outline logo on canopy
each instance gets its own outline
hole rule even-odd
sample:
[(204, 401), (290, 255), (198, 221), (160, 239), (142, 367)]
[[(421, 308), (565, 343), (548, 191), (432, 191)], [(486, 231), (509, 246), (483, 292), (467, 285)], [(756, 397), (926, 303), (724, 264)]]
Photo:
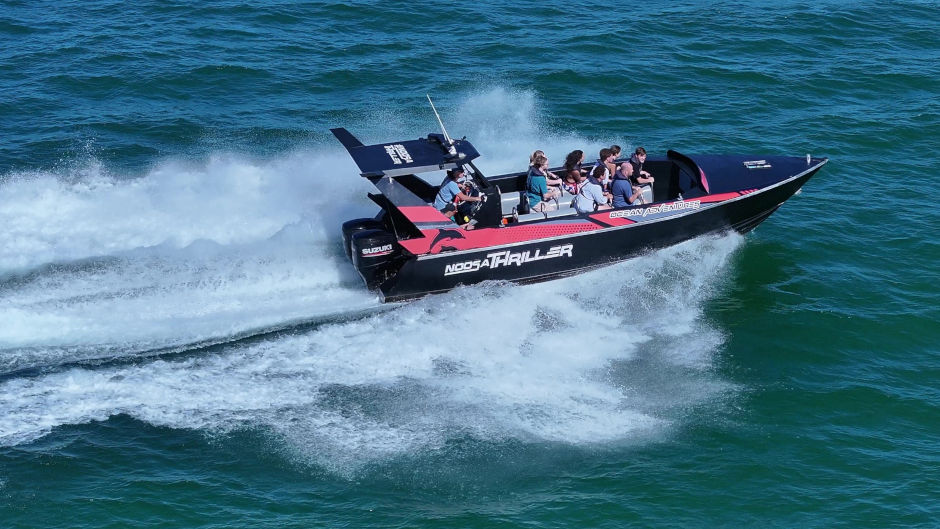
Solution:
[(384, 148), (387, 153), (390, 157), (394, 164), (412, 163), (413, 159), (406, 149), (403, 144), (395, 144), (391, 145), (385, 145)]

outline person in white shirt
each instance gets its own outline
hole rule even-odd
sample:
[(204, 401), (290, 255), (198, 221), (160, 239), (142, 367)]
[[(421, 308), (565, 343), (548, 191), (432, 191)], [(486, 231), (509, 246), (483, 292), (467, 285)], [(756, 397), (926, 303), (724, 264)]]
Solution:
[(609, 200), (608, 196), (604, 192), (598, 177), (602, 177), (607, 168), (602, 165), (595, 168), (591, 176), (581, 176), (581, 188), (574, 202), (574, 206), (577, 212), (581, 214), (591, 213), (595, 211), (610, 209)]

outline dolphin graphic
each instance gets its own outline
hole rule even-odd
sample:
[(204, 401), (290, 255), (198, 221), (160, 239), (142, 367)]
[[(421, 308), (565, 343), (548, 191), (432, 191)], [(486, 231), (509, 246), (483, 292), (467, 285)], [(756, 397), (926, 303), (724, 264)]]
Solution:
[(441, 229), (438, 234), (433, 240), (429, 248), (429, 253), (440, 253), (432, 251), (434, 247), (438, 242), (442, 242), (446, 240), (453, 239), (465, 239), (464, 235), (462, 234), (460, 230), (448, 229)]

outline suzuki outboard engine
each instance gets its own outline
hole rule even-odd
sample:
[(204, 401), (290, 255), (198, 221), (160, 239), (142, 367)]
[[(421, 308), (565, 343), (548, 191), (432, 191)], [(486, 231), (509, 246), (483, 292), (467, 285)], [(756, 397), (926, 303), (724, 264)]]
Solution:
[(348, 221), (343, 224), (342, 228), (344, 248), (347, 258), (352, 259), (351, 250), (351, 241), (354, 234), (361, 231), (380, 229), (384, 227), (383, 223), (379, 220), (371, 218), (360, 218)]
[(374, 229), (357, 231), (352, 234), (351, 246), (352, 262), (370, 289), (376, 288), (392, 274), (397, 271), (400, 264), (401, 248), (395, 235), (384, 230)]

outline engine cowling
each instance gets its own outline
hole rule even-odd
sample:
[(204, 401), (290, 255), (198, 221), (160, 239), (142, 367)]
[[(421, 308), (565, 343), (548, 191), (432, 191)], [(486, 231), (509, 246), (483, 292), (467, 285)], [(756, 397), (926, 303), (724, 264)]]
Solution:
[(344, 248), (347, 258), (352, 259), (351, 248), (352, 237), (356, 233), (367, 230), (383, 229), (383, 223), (377, 219), (369, 218), (360, 218), (348, 221), (343, 224), (342, 228)]
[(352, 255), (352, 261), (369, 288), (375, 288), (397, 270), (402, 250), (394, 234), (381, 229), (367, 229), (352, 233), (350, 246)]

